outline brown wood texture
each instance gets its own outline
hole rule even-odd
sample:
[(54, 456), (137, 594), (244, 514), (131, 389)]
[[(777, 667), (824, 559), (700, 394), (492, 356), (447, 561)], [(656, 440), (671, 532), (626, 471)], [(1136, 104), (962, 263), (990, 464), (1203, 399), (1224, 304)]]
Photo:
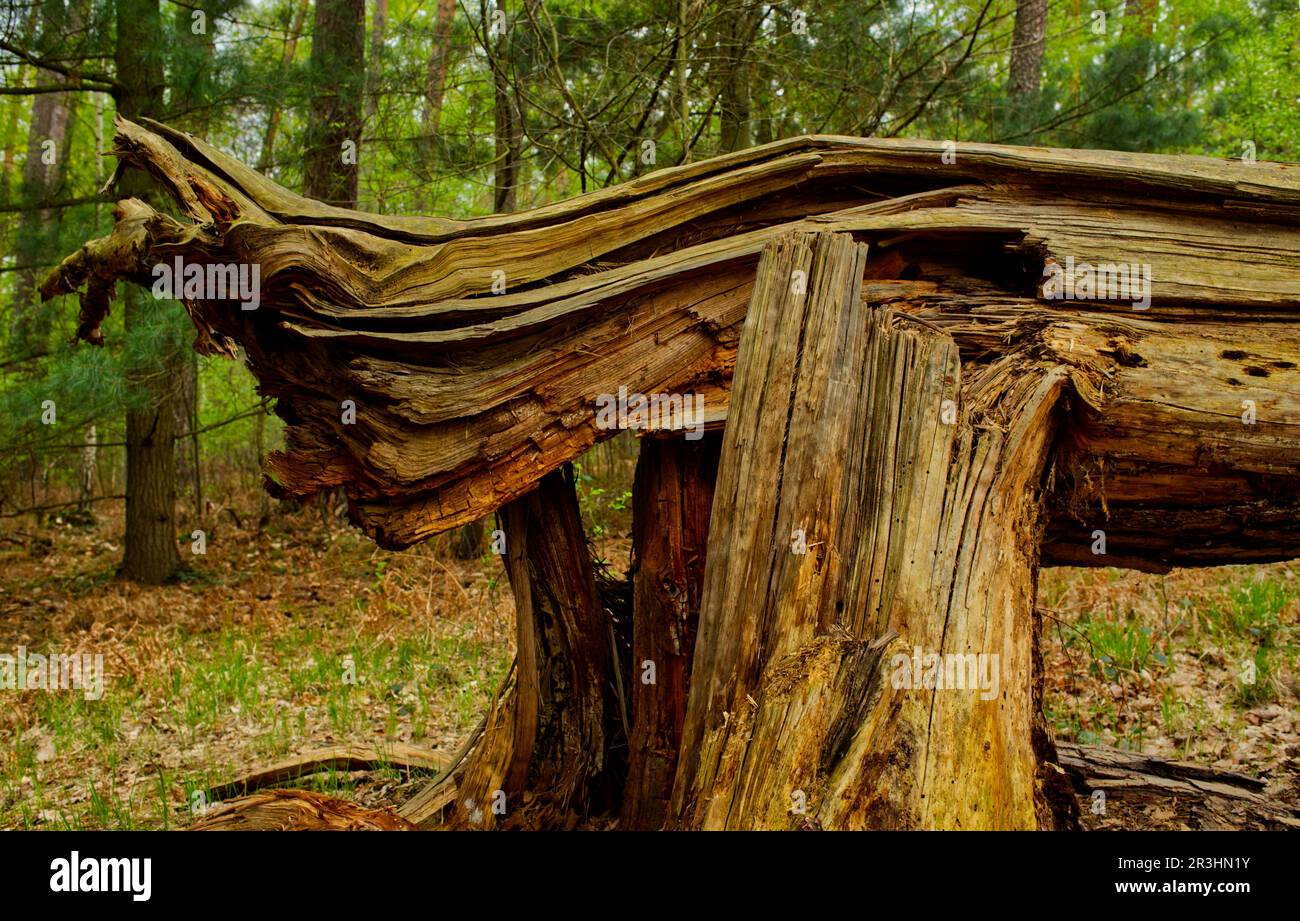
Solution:
[[(585, 817), (615, 808), (621, 765), (611, 757), (620, 713), (611, 649), (612, 625), (599, 596), (582, 528), (571, 474), (559, 470), (544, 477), (536, 490), (500, 510), (499, 526), (506, 540), (505, 562), (516, 604), (517, 652), (513, 668), (471, 746), (448, 772), (442, 787), (455, 787), (454, 799), (427, 794), (405, 815), (421, 822), (463, 829), (576, 827)], [(626, 738), (618, 738), (619, 746), (626, 759)]]
[[(114, 148), (122, 164), (146, 168), (171, 192), (186, 219), (178, 221), (137, 203), (122, 205), (116, 235), (74, 254), (45, 284), (46, 295), (88, 286), (83, 334), (94, 339), (112, 278), (146, 279), (158, 261), (258, 264), (262, 305), (247, 312), (231, 301), (190, 300), (203, 349), (232, 352), (237, 342), (288, 425), (287, 450), (267, 462), (273, 490), (298, 497), (346, 483), (353, 519), (385, 546), (401, 547), (488, 514), (611, 432), (594, 425), (594, 401), (625, 386), (632, 392), (703, 392), (711, 419), (721, 422), (758, 253), (767, 241), (796, 229), (848, 232), (872, 246), (865, 294), (944, 329), (967, 357), (1033, 342), (1071, 370), (1067, 413), (1054, 469), (1062, 498), (1052, 503), (1045, 562), (1139, 565), (1147, 568), (1287, 558), (1300, 554), (1294, 515), (1254, 515), (1294, 504), (1300, 391), (1300, 179), (1295, 168), (1200, 158), (828, 137), (796, 138), (669, 170), (533, 211), (461, 221), (355, 213), (298, 197), (197, 139), (155, 123), (119, 121)], [(1044, 265), (1069, 259), (1151, 267), (1151, 305), (1143, 311), (1117, 301), (1043, 299)], [(1093, 529), (1116, 531), (1109, 558), (1089, 553)], [(1175, 528), (1205, 535), (1198, 545), (1170, 543)], [(341, 423), (339, 404), (350, 398), (357, 406), (356, 424)], [(1245, 400), (1255, 403), (1255, 423), (1241, 424)]]
[(630, 707), (633, 717), (629, 749), (628, 777), (622, 795), (621, 828), (658, 829), (666, 822), (684, 726), (703, 584), (713, 492), (722, 439), (712, 433), (696, 441), (677, 437), (643, 438), (633, 489), (633, 644), (630, 673)]
[[(714, 503), (697, 649), (674, 801), (675, 821), (689, 828), (1029, 828), (1057, 824), (1039, 787), (1040, 753), (1035, 750), (1034, 590), (1042, 484), (1066, 373), (1024, 349), (962, 369), (953, 339), (861, 297), (868, 248), (844, 234), (801, 234), (779, 240), (764, 251), (740, 348)], [(945, 657), (990, 656), (989, 686), (960, 689), (896, 681), (897, 656), (908, 662), (916, 652)], [(943, 401), (962, 409), (945, 420)]]
[(364, 808), (343, 800), (306, 791), (272, 790), (244, 797), (222, 804), (189, 827), (190, 831), (413, 831), (417, 827), (389, 810)]
[(447, 755), (400, 742), (388, 742), (377, 748), (347, 745), (314, 750), (294, 757), (252, 769), (236, 779), (208, 789), (209, 800), (222, 800), (235, 795), (242, 795), (323, 772), (345, 772), (369, 770), (386, 766), (437, 772), (447, 767), (450, 759)]
[[(1265, 781), (1237, 773), (1210, 769), (1202, 765), (1171, 761), (1122, 750), (1061, 744), (1058, 748), (1059, 764), (1067, 772), (1078, 796), (1084, 828), (1095, 830), (1134, 828), (1172, 830), (1300, 830), (1300, 808), (1266, 796)], [(1105, 797), (1094, 811), (1094, 794), (1099, 790)]]

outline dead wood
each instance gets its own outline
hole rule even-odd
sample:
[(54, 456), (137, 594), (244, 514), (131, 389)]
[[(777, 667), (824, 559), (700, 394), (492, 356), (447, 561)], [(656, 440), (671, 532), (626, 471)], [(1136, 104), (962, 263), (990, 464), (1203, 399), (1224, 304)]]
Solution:
[(343, 800), (305, 791), (275, 790), (255, 794), (222, 804), (189, 827), (190, 831), (408, 831), (417, 828), (389, 810), (364, 808)]
[(1067, 772), (1079, 798), (1083, 824), (1089, 830), (1125, 829), (1168, 830), (1300, 830), (1300, 808), (1265, 795), (1266, 781), (1234, 772), (1216, 770), (1188, 762), (1170, 761), (1142, 754), (1107, 748), (1058, 744), (1059, 765)]
[[(330, 207), (295, 196), (205, 143), (159, 124), (118, 121), (115, 150), (122, 164), (147, 169), (171, 192), (184, 218), (178, 221), (135, 201), (121, 203), (116, 233), (70, 257), (44, 285), (47, 296), (84, 287), (82, 336), (95, 341), (115, 278), (149, 281), (158, 262), (259, 265), (262, 304), (245, 312), (234, 299), (186, 298), (204, 349), (230, 352), (238, 343), (287, 424), (288, 449), (267, 461), (272, 490), (294, 497), (346, 484), (352, 518), (385, 546), (400, 547), (482, 517), (530, 490), (541, 477), (612, 433), (594, 423), (593, 404), (600, 394), (699, 392), (713, 424), (724, 420), (736, 348), (759, 252), (768, 241), (797, 229), (846, 232), (873, 245), (864, 296), (942, 328), (972, 362), (1011, 348), (1034, 348), (1069, 371), (1068, 404), (1054, 475), (1045, 562), (1170, 566), (1275, 560), (1300, 555), (1295, 450), (1300, 413), (1300, 176), (1294, 168), (1199, 158), (960, 144), (954, 156), (939, 143), (826, 137), (798, 138), (661, 172), (535, 211), (470, 220), (374, 215)], [(1143, 311), (1122, 300), (1044, 299), (1044, 266), (1069, 262), (1149, 268), (1151, 304)], [(1091, 532), (1113, 530), (1109, 559), (1090, 553)], [(1188, 528), (1204, 539), (1173, 546), (1168, 535)], [(342, 422), (342, 401), (356, 404), (355, 424)], [(1255, 421), (1242, 423), (1249, 400)]]
[(448, 756), (404, 743), (392, 742), (377, 748), (358, 746), (334, 746), (309, 752), (269, 765), (256, 768), (231, 781), (210, 788), (206, 793), (210, 801), (222, 800), (324, 772), (342, 772), (365, 771), (386, 767), (438, 772), (447, 767), (450, 761)]
[[(345, 487), (349, 516), (385, 547), (401, 548), (498, 510), (518, 616), (518, 661), (480, 730), (438, 783), (407, 805), (406, 816), (454, 827), (569, 827), (617, 814), (634, 827), (1073, 828), (1079, 817), (1043, 716), (1035, 574), (1042, 563), (1154, 569), (1300, 558), (1300, 172), (1291, 167), (1188, 157), (834, 137), (801, 137), (656, 173), (545, 208), (466, 221), (368, 214), (331, 207), (292, 194), (203, 142), (156, 123), (117, 121), (118, 167), (145, 169), (172, 195), (179, 217), (130, 198), (118, 204), (114, 234), (86, 244), (46, 279), (43, 296), (82, 291), (79, 337), (97, 343), (117, 280), (149, 284), (161, 266), (198, 267), (195, 288), (181, 292), (204, 351), (243, 356), (286, 423), (286, 450), (267, 458), (267, 488), (293, 498)], [(618, 393), (703, 396), (705, 428), (724, 431), (717, 465), (666, 452), (637, 478), (639, 521), (631, 611), (616, 613), (595, 580), (565, 464), (617, 430), (596, 409)], [(971, 655), (996, 651), (1004, 682), (989, 696), (894, 681), (901, 660)], [(1124, 802), (1174, 782), (1198, 790), (1203, 781), (1131, 769), (1109, 781)], [(238, 267), (258, 269), (257, 304), (212, 283)], [(664, 685), (636, 686), (640, 655), (664, 668)], [(1224, 821), (1239, 798), (1183, 817), (1188, 824)]]

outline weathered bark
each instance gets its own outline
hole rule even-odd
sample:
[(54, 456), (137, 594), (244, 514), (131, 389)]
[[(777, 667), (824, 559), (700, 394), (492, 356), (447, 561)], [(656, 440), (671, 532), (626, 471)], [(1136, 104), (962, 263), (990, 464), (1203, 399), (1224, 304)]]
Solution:
[[(1064, 353), (1073, 398), (1063, 434), (1082, 437), (1089, 453), (1054, 469), (1061, 482), (1097, 483), (1087, 466), (1119, 435), (1133, 460), (1161, 464), (1181, 507), (1207, 480), (1271, 475), (1267, 490), (1300, 485), (1293, 462), (1300, 402), (1295, 305), (1300, 298), (1300, 181), (1281, 168), (1180, 157), (963, 145), (956, 163), (942, 168), (942, 144), (811, 137), (658, 172), (567, 203), (471, 221), (367, 215), (333, 209), (296, 197), (207, 146), (157, 125), (120, 124), (115, 146), (121, 159), (150, 167), (204, 231), (127, 208), (117, 236), (76, 254), (46, 284), (48, 294), (82, 285), (88, 273), (145, 279), (148, 260), (184, 252), (188, 261), (261, 263), (263, 306), (243, 313), (228, 301), (190, 304), (206, 348), (227, 354), (238, 341), (287, 422), (287, 450), (268, 461), (277, 493), (301, 497), (347, 482), (353, 519), (386, 546), (402, 547), (478, 518), (528, 491), (538, 478), (612, 433), (594, 425), (594, 399), (601, 393), (707, 391), (710, 418), (725, 419), (729, 379), (759, 250), (773, 237), (797, 229), (844, 231), (877, 245), (871, 295), (949, 332), (967, 358), (1023, 341)], [(1151, 266), (1151, 306), (1138, 312), (1126, 301), (1036, 299), (1046, 259), (1064, 265), (1070, 258)], [(1300, 556), (1300, 540), (1279, 533), (1257, 543), (1237, 528), (1200, 554), (1202, 564)], [(1170, 429), (1220, 445), (1212, 452), (1184, 447), (1171, 462), (1159, 433)], [(1240, 351), (1269, 359), (1263, 366), (1221, 357), (1242, 336), (1260, 342)], [(362, 408), (357, 425), (338, 426), (338, 401), (345, 394)], [(1250, 390), (1261, 387), (1256, 425), (1235, 424)], [(912, 194), (871, 204), (845, 200), (850, 183), (880, 195)], [(1173, 562), (1154, 538), (1171, 530), (1153, 523), (1149, 563), (1157, 567)], [(1195, 405), (1158, 385), (1164, 379), (1199, 388)], [(93, 337), (105, 301), (89, 297), (84, 334)], [(508, 292), (493, 294), (493, 271), (507, 272)], [(1206, 380), (1205, 361), (1226, 385), (1221, 395)], [(1092, 513), (1083, 513), (1052, 529), (1093, 524)], [(1200, 335), (1223, 342), (1222, 347), (1197, 354)], [(1223, 514), (1212, 496), (1206, 519)], [(123, 248), (139, 232), (140, 251)]]
[(620, 770), (608, 752), (619, 721), (620, 702), (616, 699), (611, 624), (598, 595), (570, 474), (557, 472), (544, 477), (535, 491), (501, 509), (499, 525), (506, 539), (505, 564), (516, 603), (517, 655), (509, 678), (492, 705), (472, 748), (450, 772), (456, 795), (445, 815), (415, 810), (414, 815), (426, 824), (440, 818), (446, 827), (471, 829), (569, 827), (616, 804)]
[[(678, 824), (702, 828), (861, 827), (1026, 828), (1057, 824), (1038, 788), (1039, 756), (1034, 747), (1033, 605), (1041, 483), (1064, 373), (1016, 352), (962, 372), (951, 338), (909, 322), (860, 296), (868, 249), (845, 236), (818, 235), (775, 242), (761, 259), (737, 365), (714, 505), (700, 628), (674, 805)], [(967, 675), (965, 661), (949, 674), (961, 687), (922, 686), (920, 670), (900, 686), (897, 659), (915, 669), (928, 656), (980, 658), (986, 674)]]
[[(1249, 776), (1112, 749), (1061, 744), (1058, 763), (1072, 784), (1084, 828), (1091, 830), (1294, 830), (1300, 827), (1300, 809), (1264, 794), (1265, 782)], [(191, 830), (323, 830), (408, 829), (413, 826), (387, 810), (363, 810), (349, 802), (300, 791), (281, 790), (225, 802), (191, 826)], [(437, 756), (407, 747), (400, 752), (334, 751), (315, 753), (306, 768), (365, 770), (377, 764), (409, 763), (422, 767), (437, 764)], [(302, 774), (284, 772), (300, 762), (286, 762), (284, 770), (258, 774), (275, 782)], [(1099, 802), (1095, 795), (1100, 791), (1106, 798)]]
[(243, 772), (239, 778), (207, 788), (206, 794), (209, 804), (235, 796), (243, 796), (266, 788), (299, 781), (321, 773), (345, 773), (377, 770), (385, 767), (439, 772), (447, 768), (448, 755), (405, 743), (385, 741), (376, 747), (337, 745), (315, 750)]
[(306, 791), (276, 790), (255, 794), (222, 804), (190, 826), (191, 831), (410, 831), (416, 827), (389, 810), (365, 808), (350, 802)]
[(1110, 748), (1060, 745), (1059, 764), (1067, 774), (1078, 797), (1083, 826), (1089, 830), (1119, 829), (1204, 830), (1300, 830), (1300, 808), (1265, 796), (1265, 781), (1229, 771), (1218, 771), (1196, 764), (1172, 761)]
[(715, 434), (693, 442), (678, 435), (642, 439), (633, 491), (633, 644), (630, 681), (632, 721), (627, 780), (622, 801), (621, 828), (658, 829), (665, 824), (681, 743), (701, 599), (711, 507), (721, 441)]

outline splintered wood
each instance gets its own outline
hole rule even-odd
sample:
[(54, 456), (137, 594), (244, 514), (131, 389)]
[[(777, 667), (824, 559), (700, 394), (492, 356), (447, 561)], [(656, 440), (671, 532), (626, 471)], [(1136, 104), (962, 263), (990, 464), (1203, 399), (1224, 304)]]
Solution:
[[(986, 363), (1004, 351), (1032, 347), (1069, 371), (1067, 409), (1054, 464), (1044, 561), (1147, 567), (1282, 559), (1300, 554), (1296, 453), (1300, 399), (1300, 180), (1295, 168), (1199, 158), (959, 144), (954, 157), (936, 142), (803, 137), (655, 173), (596, 193), (526, 212), (462, 221), (349, 212), (296, 196), (201, 141), (156, 123), (119, 120), (114, 146), (121, 165), (145, 168), (170, 192), (182, 214), (178, 221), (134, 200), (121, 203), (116, 234), (71, 256), (44, 286), (47, 296), (84, 287), (82, 337), (95, 341), (115, 278), (152, 282), (159, 263), (259, 266), (260, 300), (254, 311), (231, 299), (186, 298), (203, 349), (243, 353), (287, 424), (287, 449), (267, 462), (271, 489), (289, 497), (345, 485), (355, 521), (385, 547), (402, 547), (482, 516), (529, 491), (545, 475), (615, 431), (596, 423), (596, 400), (617, 393), (703, 393), (711, 425), (725, 421), (738, 340), (762, 246), (794, 230), (844, 232), (872, 246), (863, 295), (943, 329), (967, 362)], [(1090, 533), (1100, 527), (1110, 536), (1107, 558), (1090, 553)]]

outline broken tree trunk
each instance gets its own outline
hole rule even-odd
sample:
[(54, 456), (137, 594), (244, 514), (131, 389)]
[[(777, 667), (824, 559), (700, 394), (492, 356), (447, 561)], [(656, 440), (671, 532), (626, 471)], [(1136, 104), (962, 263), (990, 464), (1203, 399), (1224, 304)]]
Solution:
[(761, 259), (737, 367), (715, 498), (698, 646), (674, 804), (682, 826), (710, 828), (857, 827), (1028, 828), (1058, 824), (1039, 788), (1040, 758), (1052, 750), (1036, 750), (1033, 605), (1042, 483), (1064, 372), (1017, 352), (962, 371), (952, 339), (861, 298), (868, 249), (845, 235), (799, 235), (772, 243)]
[(220, 804), (189, 827), (191, 831), (406, 831), (417, 830), (415, 826), (389, 810), (364, 808), (347, 801), (307, 791), (291, 790), (274, 790), (251, 795)]
[(1200, 830), (1300, 830), (1300, 807), (1264, 797), (1265, 781), (1237, 773), (1213, 770), (1196, 764), (1166, 760), (1115, 749), (1062, 744), (1059, 748), (1060, 764), (1069, 777), (1079, 800), (1085, 829)]
[[(69, 258), (43, 286), (46, 297), (87, 285), (82, 335), (96, 338), (112, 279), (154, 283), (157, 264), (259, 269), (258, 306), (200, 282), (186, 298), (204, 350), (233, 354), (237, 343), (286, 423), (286, 452), (271, 455), (267, 473), (277, 495), (301, 497), (346, 484), (351, 518), (386, 547), (403, 547), (476, 519), (530, 490), (539, 478), (613, 433), (594, 424), (593, 402), (609, 393), (703, 393), (711, 423), (725, 420), (731, 372), (758, 254), (769, 240), (793, 230), (843, 231), (874, 246), (871, 297), (943, 328), (967, 358), (1020, 343), (1051, 350), (1071, 369), (1071, 405), (1050, 513), (1044, 562), (1145, 567), (1267, 561), (1300, 556), (1295, 454), (1300, 416), (1300, 177), (1286, 167), (1195, 158), (960, 144), (955, 153), (933, 142), (803, 137), (663, 171), (543, 209), (466, 221), (366, 214), (330, 207), (292, 194), (199, 140), (158, 124), (119, 121), (114, 150), (122, 162), (149, 170), (174, 197), (188, 223), (124, 202), (116, 232)], [(1115, 531), (1106, 555), (1090, 552), (1096, 529)], [(1050, 266), (1071, 274), (1052, 291), (1043, 291)], [(1202, 539), (1173, 546), (1169, 535), (1190, 529)], [(355, 420), (340, 421), (343, 401), (355, 403)], [(1167, 500), (1150, 502), (1153, 483)]]
[[(299, 198), (196, 139), (155, 123), (117, 122), (118, 165), (147, 169), (177, 202), (179, 219), (132, 198), (119, 202), (114, 233), (69, 257), (41, 288), (45, 297), (82, 289), (80, 337), (95, 342), (118, 279), (148, 284), (171, 268), (206, 351), (244, 356), (286, 424), (286, 450), (267, 459), (268, 488), (295, 498), (345, 486), (350, 517), (385, 547), (405, 547), (503, 508), (521, 654), (511, 682), (447, 780), (403, 814), (485, 826), (564, 827), (603, 813), (639, 827), (1045, 827), (1074, 821), (1039, 707), (1041, 680), (1033, 597), (1037, 564), (1116, 565), (1153, 569), (1300, 558), (1300, 177), (1293, 168), (1196, 158), (833, 137), (796, 138), (656, 173), (543, 209), (466, 221), (358, 213)], [(725, 429), (702, 584), (690, 547), (705, 538), (699, 511), (713, 472), (699, 467), (676, 522), (672, 455), (638, 478), (637, 509), (664, 508), (664, 520), (639, 525), (631, 639), (596, 587), (573, 501), (558, 470), (619, 428), (602, 422), (598, 407), (622, 393), (703, 397), (705, 424)], [(997, 675), (997, 697), (954, 692), (953, 681)], [(701, 606), (691, 666), (672, 658), (688, 646), (693, 597)], [(656, 685), (638, 684), (644, 660), (668, 669)], [(661, 418), (635, 426), (680, 439)], [(805, 271), (801, 294), (781, 272)]]

